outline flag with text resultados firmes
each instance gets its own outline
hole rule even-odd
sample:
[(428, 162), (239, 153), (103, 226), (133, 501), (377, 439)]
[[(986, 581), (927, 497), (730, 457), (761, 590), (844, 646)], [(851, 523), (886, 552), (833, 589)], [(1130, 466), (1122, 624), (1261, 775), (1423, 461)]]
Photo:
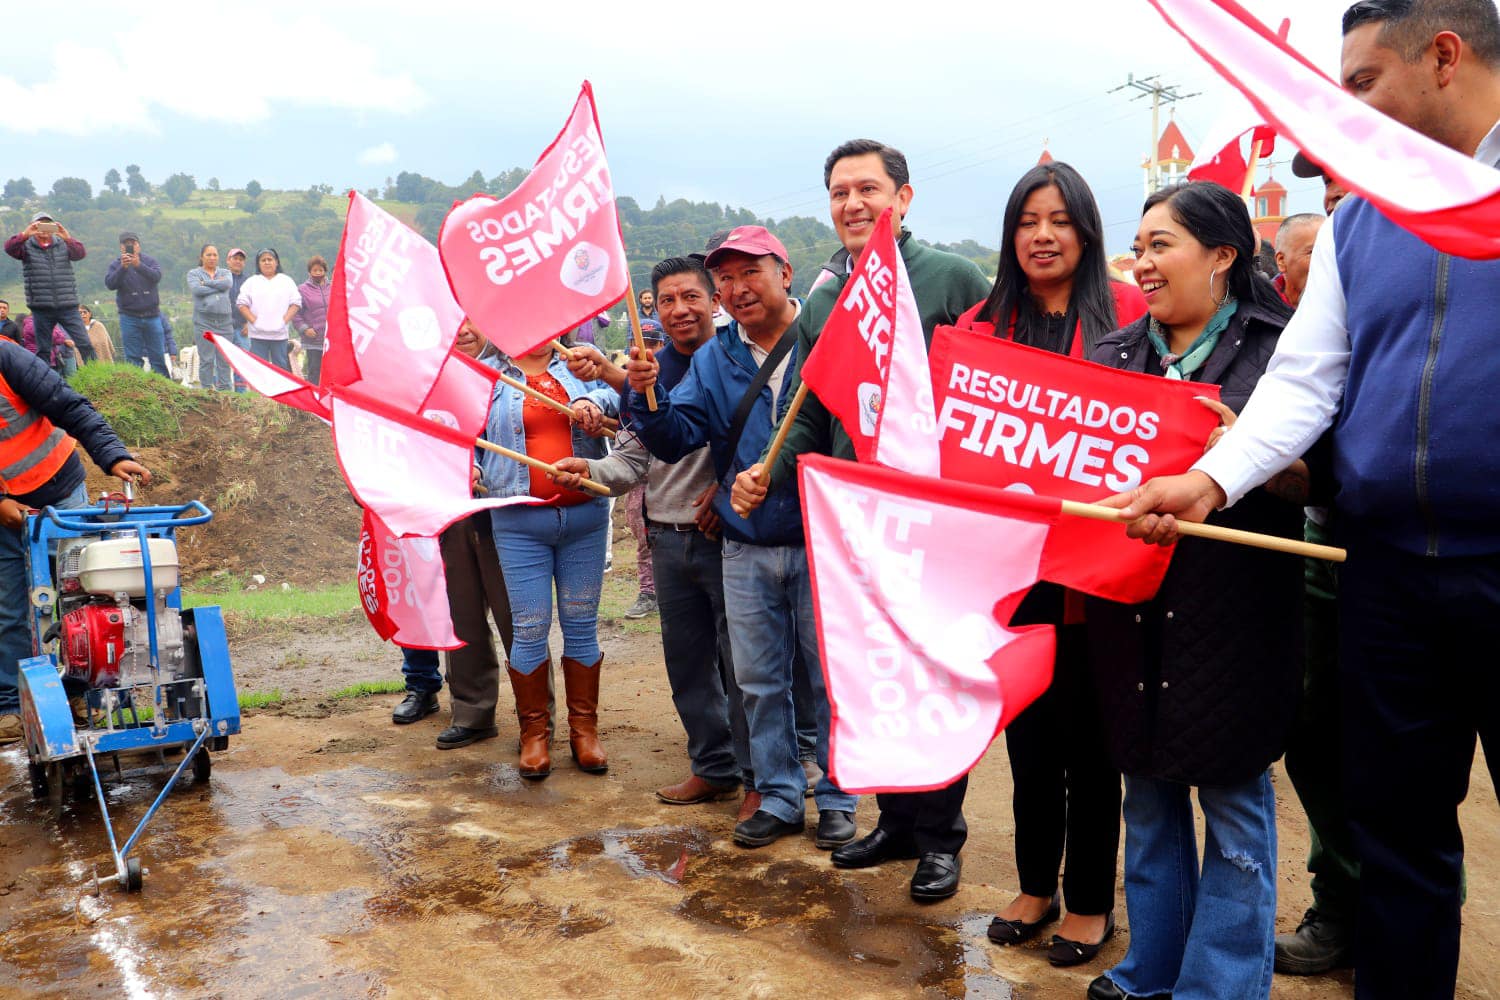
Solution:
[(358, 555), (357, 581), (362, 609), (380, 637), (407, 648), (434, 649), (455, 649), (464, 645), (453, 632), (443, 564), (436, 537), (398, 537), (367, 507), (364, 512)]
[(466, 313), (501, 351), (515, 357), (599, 314), (626, 295), (629, 273), (591, 87), (586, 81), (565, 126), (518, 188), (501, 199), (480, 193), (454, 206), (442, 224), (437, 243), (452, 291)]
[(800, 482), (820, 647), (831, 709), (830, 778), (849, 792), (914, 791), (944, 787), (972, 769), (1000, 730), (1050, 685), (1055, 647), (1054, 629), (1048, 625), (1005, 627), (1015, 607), (1039, 577), (1049, 526), (1059, 514), (1060, 501), (906, 474), (882, 467), (807, 454), (800, 457)]
[(933, 396), (924, 335), (912, 290), (893, 230), (893, 211), (888, 208), (881, 216), (800, 371), (802, 381), (843, 425), (861, 462), (876, 462), (916, 474), (938, 475), (939, 462), (934, 440)]

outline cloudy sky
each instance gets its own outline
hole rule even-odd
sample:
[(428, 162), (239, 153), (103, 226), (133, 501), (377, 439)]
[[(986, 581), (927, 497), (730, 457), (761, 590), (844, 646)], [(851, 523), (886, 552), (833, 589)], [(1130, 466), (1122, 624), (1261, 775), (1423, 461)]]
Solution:
[[(98, 189), (106, 170), (137, 162), (153, 182), (180, 170), (236, 188), (252, 178), (274, 188), (377, 186), (404, 169), (456, 184), (477, 168), (487, 176), (534, 160), (562, 124), (583, 78), (592, 79), (617, 192), (650, 206), (659, 196), (723, 202), (770, 216), (827, 215), (820, 168), (827, 151), (845, 138), (870, 135), (907, 152), (917, 193), (909, 224), (928, 239), (996, 241), (1000, 211), (1011, 186), (1044, 148), (1081, 169), (1101, 201), (1112, 252), (1127, 248), (1137, 221), (1150, 128), (1150, 101), (1118, 88), (1128, 78), (1157, 76), (1193, 97), (1177, 104), (1178, 120), (1192, 142), (1214, 125), (1229, 91), (1143, 0), (1053, 0), (1040, 4), (955, 2), (827, 4), (764, 0), (748, 6), (504, 2), (486, 7), (452, 0), (307, 4), (267, 0), (226, 5), (12, 4), (5, 14), (7, 52), (0, 73), (0, 178), (28, 175), (44, 192), (58, 176), (82, 176)], [(1267, 24), (1292, 15), (1291, 41), (1328, 72), (1336, 73), (1341, 0), (1243, 0)], [(1288, 149), (1272, 155), (1275, 177), (1291, 189), (1293, 210), (1318, 210), (1322, 185), (1290, 176)]]

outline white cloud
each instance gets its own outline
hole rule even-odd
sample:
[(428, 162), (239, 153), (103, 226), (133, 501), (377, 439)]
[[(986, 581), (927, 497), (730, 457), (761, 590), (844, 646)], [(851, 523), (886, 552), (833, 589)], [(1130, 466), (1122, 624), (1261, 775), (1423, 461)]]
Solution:
[[(394, 59), (316, 15), (270, 11), (247, 15), (243, 10), (189, 19), (167, 9), (136, 16), (110, 38), (106, 28), (97, 43), (60, 42), (53, 48), (50, 72), (25, 82), (13, 75), (0, 75), (0, 107), (7, 109), (0, 127), (24, 133), (57, 132), (82, 136), (107, 131), (159, 132), (159, 111), (165, 110), (197, 121), (247, 125), (273, 121), (279, 109), (306, 108), (409, 114), (427, 106), (428, 95), (407, 70), (389, 67)], [(237, 53), (227, 64), (188, 57), (202, 50), (204, 38), (222, 35), (225, 50)], [(226, 80), (219, 75), (219, 65), (233, 65), (233, 76)]]
[(356, 159), (359, 164), (368, 166), (389, 164), (395, 162), (398, 154), (395, 146), (389, 142), (384, 142), (378, 145), (365, 149), (358, 154)]

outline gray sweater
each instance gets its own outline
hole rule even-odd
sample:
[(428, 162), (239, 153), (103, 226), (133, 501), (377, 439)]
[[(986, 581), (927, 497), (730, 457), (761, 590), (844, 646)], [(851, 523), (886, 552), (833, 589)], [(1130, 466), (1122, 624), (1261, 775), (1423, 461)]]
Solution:
[(676, 524), (692, 524), (701, 509), (693, 507), (693, 502), (716, 481), (711, 455), (706, 445), (692, 452), (676, 463), (667, 463), (653, 457), (638, 438), (627, 429), (620, 431), (614, 447), (606, 457), (589, 461), (589, 477), (619, 495), (627, 493), (644, 478), (646, 482), (646, 517), (654, 521)]

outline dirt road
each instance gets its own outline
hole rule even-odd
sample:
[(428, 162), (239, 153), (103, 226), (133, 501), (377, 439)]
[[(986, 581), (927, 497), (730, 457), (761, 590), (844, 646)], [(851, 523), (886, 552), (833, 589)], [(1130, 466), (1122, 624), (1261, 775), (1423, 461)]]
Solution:
[[(1039, 947), (1003, 951), (985, 942), (984, 927), (1013, 889), (1008, 769), (997, 746), (974, 773), (967, 810), (971, 828), (963, 890), (946, 904), (918, 907), (905, 894), (909, 863), (861, 872), (836, 872), (807, 836), (748, 853), (729, 842), (734, 806), (666, 807), (649, 793), (685, 773), (682, 735), (668, 699), (654, 634), (607, 628), (602, 730), (613, 764), (605, 777), (574, 770), (562, 740), (554, 776), (535, 785), (520, 779), (514, 766), (514, 721), (502, 718), (502, 738), (443, 753), (432, 746), (445, 714), (405, 728), (389, 724), (395, 695), (321, 703), (315, 697), (246, 718), (244, 735), (216, 759), (209, 785), (176, 792), (143, 838), (144, 893), (93, 892), (86, 880), (109, 858), (96, 804), (74, 805), (56, 822), (30, 800), (21, 750), (0, 752), (0, 989), (5, 996), (249, 997), (413, 997), (447, 995), (555, 997), (782, 997), (829, 989), (844, 997), (1081, 998), (1087, 981), (1123, 953), (1129, 936), (1122, 933), (1095, 967), (1052, 970)], [(1499, 997), (1500, 811), (1481, 765), (1466, 812), (1470, 885), (1460, 997)], [(1292, 927), (1307, 902), (1304, 826), (1284, 774), (1278, 773), (1283, 930)], [(393, 677), (396, 663), (351, 623), (322, 638), (347, 653), (323, 669), (328, 691), (359, 674)], [(1277, 998), (1330, 998), (1350, 996), (1350, 974), (1304, 980), (1276, 979)], [(141, 778), (112, 792), (111, 808), (128, 831), (161, 782)], [(235, 652), (250, 688), (262, 666), (248, 637)], [(863, 831), (874, 821), (874, 802), (866, 800), (857, 815)]]

